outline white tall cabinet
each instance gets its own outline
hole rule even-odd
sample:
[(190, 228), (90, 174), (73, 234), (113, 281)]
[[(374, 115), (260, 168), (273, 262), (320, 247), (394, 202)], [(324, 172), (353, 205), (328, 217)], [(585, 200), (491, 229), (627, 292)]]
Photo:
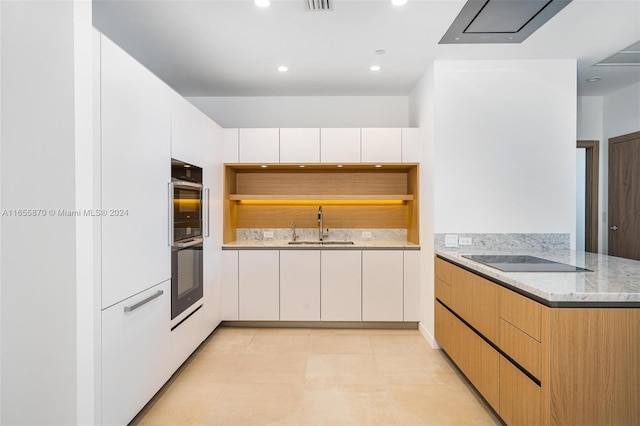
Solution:
[(108, 214), (102, 218), (102, 307), (106, 308), (170, 278), (170, 256), (168, 223), (170, 168), (170, 110), (165, 87), (162, 82), (107, 38), (102, 37), (101, 48), (101, 178), (102, 184), (101, 207)]

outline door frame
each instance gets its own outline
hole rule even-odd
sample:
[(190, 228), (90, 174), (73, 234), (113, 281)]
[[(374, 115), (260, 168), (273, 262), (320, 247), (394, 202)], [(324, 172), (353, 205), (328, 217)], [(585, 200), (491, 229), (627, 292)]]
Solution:
[(599, 140), (579, 140), (577, 143), (577, 148), (585, 148), (586, 154), (586, 181), (585, 214), (585, 251), (596, 253), (598, 252), (598, 201), (599, 159)]

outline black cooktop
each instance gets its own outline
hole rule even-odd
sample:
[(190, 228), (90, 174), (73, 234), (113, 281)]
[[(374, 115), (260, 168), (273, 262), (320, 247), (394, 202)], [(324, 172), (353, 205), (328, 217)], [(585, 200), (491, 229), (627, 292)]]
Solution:
[(504, 272), (592, 272), (591, 270), (576, 266), (527, 255), (462, 255), (462, 257), (475, 261), (500, 270)]

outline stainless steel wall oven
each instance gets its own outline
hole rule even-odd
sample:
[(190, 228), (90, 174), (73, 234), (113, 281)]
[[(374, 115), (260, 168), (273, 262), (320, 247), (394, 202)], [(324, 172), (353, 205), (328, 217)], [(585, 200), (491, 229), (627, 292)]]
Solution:
[(203, 235), (206, 225), (204, 211), (204, 197), (205, 193), (202, 183), (202, 168), (176, 160), (172, 160), (172, 181), (170, 187), (170, 191), (173, 202), (170, 214), (171, 236), (172, 246), (171, 263), (171, 310), (172, 328), (176, 327), (190, 315), (202, 306), (203, 292)]

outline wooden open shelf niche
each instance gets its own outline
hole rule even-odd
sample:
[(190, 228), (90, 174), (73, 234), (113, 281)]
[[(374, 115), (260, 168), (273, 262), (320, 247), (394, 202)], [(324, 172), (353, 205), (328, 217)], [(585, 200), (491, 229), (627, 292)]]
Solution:
[(378, 168), (371, 164), (346, 164), (339, 168), (336, 164), (308, 165), (304, 166), (276, 164), (263, 168), (258, 165), (235, 164), (225, 166), (224, 225), (224, 243), (235, 241), (236, 228), (290, 228), (295, 221), (297, 228), (317, 228), (317, 207), (323, 205), (324, 226), (330, 228), (396, 228), (407, 229), (408, 241), (419, 244), (418, 207), (418, 164), (384, 164)]

